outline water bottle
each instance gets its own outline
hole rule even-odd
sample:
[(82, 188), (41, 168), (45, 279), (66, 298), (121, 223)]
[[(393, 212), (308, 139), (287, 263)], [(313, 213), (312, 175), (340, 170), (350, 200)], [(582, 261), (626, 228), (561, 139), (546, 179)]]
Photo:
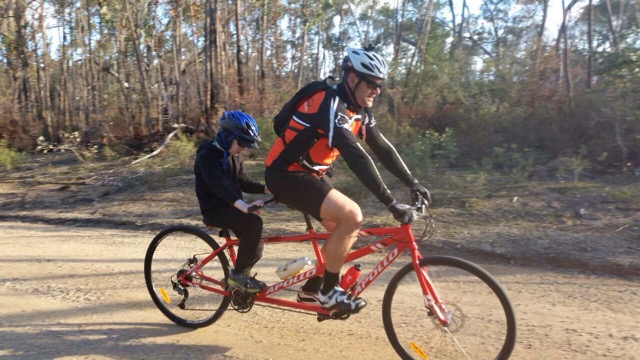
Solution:
[(280, 266), (276, 269), (276, 273), (280, 279), (284, 280), (299, 273), (308, 265), (312, 265), (312, 261), (309, 257), (305, 256), (291, 261), (284, 265)]
[(355, 264), (348, 269), (344, 274), (341, 279), (340, 283), (340, 287), (345, 290), (349, 290), (356, 282), (360, 275), (361, 269), (361, 264)]

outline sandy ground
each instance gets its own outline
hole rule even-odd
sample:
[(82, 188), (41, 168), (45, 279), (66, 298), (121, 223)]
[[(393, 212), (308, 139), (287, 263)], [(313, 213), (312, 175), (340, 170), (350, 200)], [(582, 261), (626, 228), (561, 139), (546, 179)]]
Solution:
[[(381, 317), (382, 294), (388, 277), (381, 277), (366, 293), (369, 306), (361, 313), (345, 321), (317, 322), (314, 316), (260, 306), (245, 315), (229, 310), (212, 326), (196, 330), (183, 329), (169, 321), (154, 307), (144, 284), (143, 261), (146, 248), (155, 233), (151, 231), (120, 230), (101, 227), (81, 227), (10, 222), (2, 221), (0, 225), (0, 358), (15, 359), (300, 359), (352, 358), (357, 359), (392, 359), (396, 357), (384, 333)], [(637, 281), (601, 275), (513, 265), (499, 262), (479, 262), (498, 279), (507, 290), (517, 312), (519, 337), (512, 359), (640, 359), (640, 287)], [(264, 280), (275, 280), (274, 270), (281, 263), (307, 250), (304, 244), (269, 246), (256, 269)]]
[[(408, 260), (404, 257), (364, 292), (369, 304), (363, 312), (345, 321), (317, 322), (315, 316), (255, 305), (249, 313), (241, 314), (230, 309), (212, 326), (196, 330), (182, 328), (169, 321), (153, 304), (144, 283), (143, 262), (147, 246), (157, 232), (173, 223), (201, 226), (193, 188), (193, 176), (186, 170), (170, 175), (120, 164), (81, 164), (68, 154), (50, 154), (35, 158), (9, 173), (0, 173), (0, 359), (327, 359), (331, 358), (390, 359), (397, 358), (386, 337), (380, 315), (384, 288), (393, 272)], [(548, 181), (517, 186), (487, 183), (481, 186), (472, 178), (457, 177), (458, 187), (432, 189), (436, 202), (433, 209), (437, 228), (435, 239), (420, 247), (423, 254), (455, 255), (470, 259), (491, 272), (503, 284), (515, 308), (518, 322), (518, 340), (512, 359), (640, 359), (640, 183), (635, 179), (596, 180), (576, 184)], [(261, 280), (276, 281), (275, 268), (291, 259), (311, 253), (307, 244), (269, 246), (256, 268)], [(264, 211), (265, 234), (272, 235), (304, 231), (299, 215), (278, 204)], [(388, 213), (370, 196), (361, 196), (366, 224), (395, 224)]]

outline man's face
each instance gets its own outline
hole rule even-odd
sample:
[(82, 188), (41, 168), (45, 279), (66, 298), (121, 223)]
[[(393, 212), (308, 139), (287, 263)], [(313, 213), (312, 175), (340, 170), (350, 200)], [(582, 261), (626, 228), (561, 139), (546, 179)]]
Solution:
[(378, 78), (372, 77), (368, 77), (364, 76), (358, 77), (358, 75), (351, 73), (349, 76), (349, 85), (353, 90), (355, 99), (360, 107), (372, 107), (374, 99), (380, 92), (380, 87), (383, 80)]

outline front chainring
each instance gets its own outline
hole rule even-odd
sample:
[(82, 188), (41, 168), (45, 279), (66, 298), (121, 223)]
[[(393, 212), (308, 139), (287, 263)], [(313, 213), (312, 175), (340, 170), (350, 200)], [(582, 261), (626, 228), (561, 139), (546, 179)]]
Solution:
[(253, 297), (248, 293), (238, 289), (230, 289), (231, 297), (232, 301), (231, 304), (233, 309), (241, 313), (246, 313), (250, 311), (253, 306), (254, 302)]

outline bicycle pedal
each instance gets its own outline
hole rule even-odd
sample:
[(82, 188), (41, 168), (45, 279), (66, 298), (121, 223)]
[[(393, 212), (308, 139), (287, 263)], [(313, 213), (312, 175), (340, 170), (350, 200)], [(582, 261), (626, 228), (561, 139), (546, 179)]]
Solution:
[(333, 312), (331, 312), (330, 317), (334, 320), (345, 320), (349, 318), (353, 312), (335, 311)]
[(328, 315), (317, 313), (317, 321), (320, 322), (327, 320), (345, 320), (349, 318), (351, 314), (351, 313), (347, 312), (337, 311), (333, 311)]

